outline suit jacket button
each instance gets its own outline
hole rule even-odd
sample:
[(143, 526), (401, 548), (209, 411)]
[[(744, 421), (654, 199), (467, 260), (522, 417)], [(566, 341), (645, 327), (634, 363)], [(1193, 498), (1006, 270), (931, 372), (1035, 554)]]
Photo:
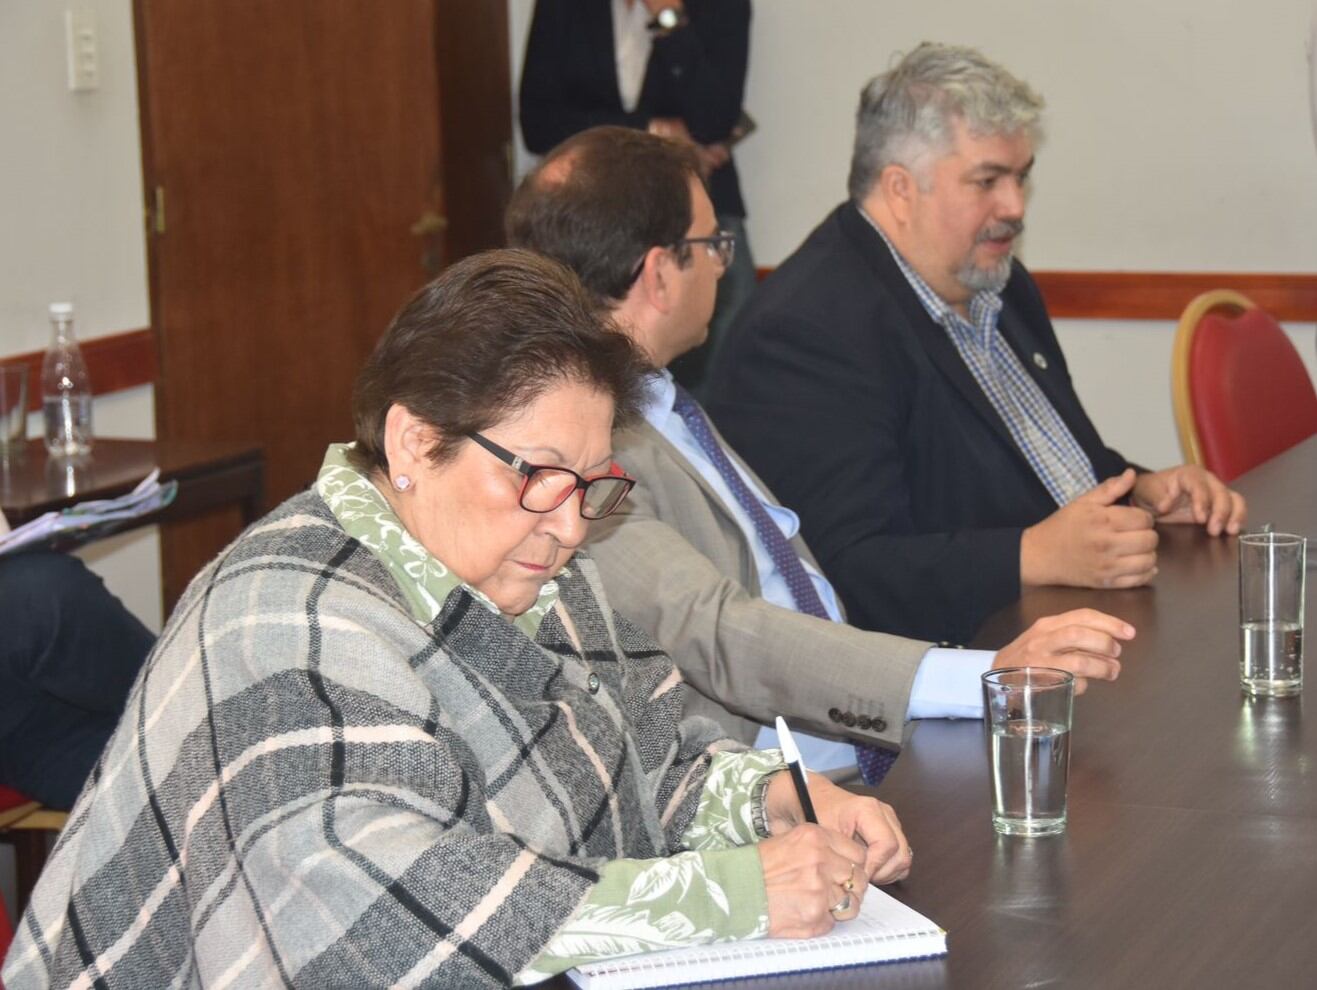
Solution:
[(872, 721), (872, 729), (877, 732), (884, 732), (887, 728), (887, 724), (885, 720), (881, 718), (874, 718)]
[(588, 677), (587, 682), (588, 689), (591, 694), (596, 694), (600, 687), (600, 679), (597, 673), (591, 672)]
[(854, 727), (856, 723), (856, 716), (851, 712), (847, 711), (842, 716), (842, 723), (848, 727)]
[(840, 710), (834, 707), (828, 711), (828, 718), (835, 723), (840, 723), (842, 720), (842, 714)]
[(863, 730), (869, 730), (872, 726), (872, 719), (866, 715), (860, 715), (857, 720), (857, 726)]

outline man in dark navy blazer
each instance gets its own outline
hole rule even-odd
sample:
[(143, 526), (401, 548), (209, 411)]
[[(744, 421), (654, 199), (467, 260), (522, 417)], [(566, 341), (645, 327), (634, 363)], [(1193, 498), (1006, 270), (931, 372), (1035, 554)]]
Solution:
[(731, 333), (710, 380), (708, 409), (727, 439), (802, 518), (802, 529), (856, 624), (929, 639), (968, 639), (987, 615), (1018, 597), (1022, 584), (1133, 588), (1156, 574), (1156, 522), (1197, 522), (1213, 535), (1238, 532), (1245, 518), (1245, 502), (1208, 472), (1192, 465), (1145, 472), (1105, 445), (1081, 405), (1036, 284), (1011, 252), (1022, 221), (1042, 101), (1029, 87), (972, 49), (924, 43), (862, 91), (848, 201), (837, 208), (761, 287)]

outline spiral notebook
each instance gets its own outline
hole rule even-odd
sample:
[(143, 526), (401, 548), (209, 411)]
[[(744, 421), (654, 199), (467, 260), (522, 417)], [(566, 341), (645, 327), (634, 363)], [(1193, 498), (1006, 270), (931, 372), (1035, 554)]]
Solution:
[(878, 889), (868, 889), (858, 917), (836, 925), (829, 934), (809, 939), (767, 939), (688, 947), (605, 960), (569, 970), (567, 975), (577, 986), (591, 990), (627, 990), (723, 980), (770, 974), (797, 972), (946, 955), (946, 932), (927, 918)]

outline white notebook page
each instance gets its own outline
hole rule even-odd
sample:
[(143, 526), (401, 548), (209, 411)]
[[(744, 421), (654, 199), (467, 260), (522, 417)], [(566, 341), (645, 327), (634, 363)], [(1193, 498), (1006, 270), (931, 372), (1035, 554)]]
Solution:
[(578, 986), (592, 990), (645, 988), (775, 973), (784, 973), (941, 955), (946, 953), (946, 933), (927, 918), (878, 889), (869, 888), (857, 918), (837, 924), (829, 934), (809, 939), (763, 939), (674, 949), (596, 962), (568, 971), (568, 975)]

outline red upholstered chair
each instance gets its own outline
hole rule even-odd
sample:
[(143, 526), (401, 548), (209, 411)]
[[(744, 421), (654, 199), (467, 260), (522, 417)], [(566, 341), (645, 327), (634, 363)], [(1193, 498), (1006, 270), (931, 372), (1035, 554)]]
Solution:
[(1184, 310), (1175, 337), (1172, 364), (1173, 403), (1182, 450), (1187, 462), (1202, 465), (1227, 482), (1317, 432), (1317, 392), (1298, 352), (1275, 320), (1242, 294), (1229, 290), (1215, 290), (1196, 297)]
[(46, 860), (48, 840), (52, 833), (58, 833), (67, 822), (67, 813), (48, 809), (19, 792), (0, 785), (0, 841), (12, 845), (15, 851), (18, 910), (23, 910)]
[[(6, 908), (2, 899), (0, 899), (0, 963), (2, 963), (6, 955), (13, 936), (13, 928)], [(0, 982), (0, 990), (3, 990), (3, 984)]]

